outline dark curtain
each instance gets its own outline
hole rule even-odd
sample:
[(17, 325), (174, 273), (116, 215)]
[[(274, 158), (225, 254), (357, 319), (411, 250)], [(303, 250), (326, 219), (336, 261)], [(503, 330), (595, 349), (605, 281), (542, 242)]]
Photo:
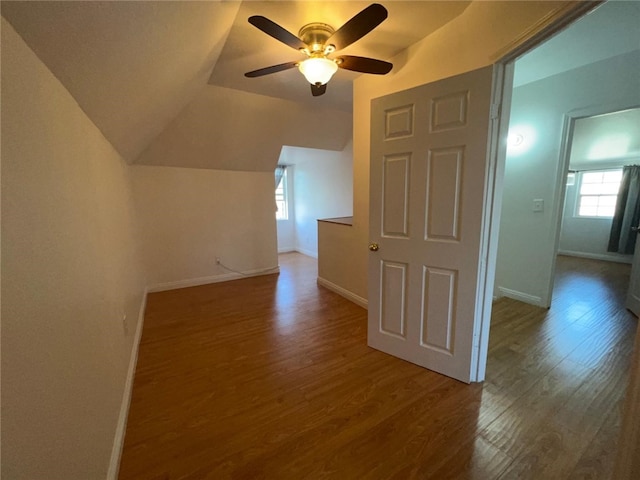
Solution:
[(623, 175), (618, 194), (616, 207), (613, 219), (612, 224), (608, 247), (608, 252), (615, 252), (625, 254), (633, 254), (636, 241), (638, 234), (631, 228), (638, 227), (640, 219), (640, 166), (634, 165), (623, 167)]

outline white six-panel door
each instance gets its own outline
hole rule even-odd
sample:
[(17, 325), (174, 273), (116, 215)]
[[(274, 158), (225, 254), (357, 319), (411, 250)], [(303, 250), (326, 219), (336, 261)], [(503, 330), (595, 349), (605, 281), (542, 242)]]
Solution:
[(474, 337), (474, 323), (480, 321), (476, 314), (485, 182), (486, 178), (493, 67), (482, 69), (380, 98), (372, 101), (370, 201), (370, 241), (369, 264), (369, 300), (368, 343), (372, 347), (465, 382), (472, 380), (472, 350), (478, 339)]

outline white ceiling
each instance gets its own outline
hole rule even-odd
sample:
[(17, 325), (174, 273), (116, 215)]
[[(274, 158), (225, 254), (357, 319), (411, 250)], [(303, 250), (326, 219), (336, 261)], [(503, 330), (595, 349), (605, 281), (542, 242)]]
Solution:
[(571, 145), (570, 168), (574, 169), (584, 167), (590, 164), (615, 163), (619, 165), (628, 160), (640, 160), (640, 107), (619, 112), (579, 119), (574, 124), (573, 140)]
[[(259, 2), (242, 2), (224, 47), (208, 82), (212, 84), (280, 98), (338, 109), (350, 112), (352, 103), (352, 80), (361, 74), (340, 69), (328, 84), (327, 93), (321, 97), (311, 97), (309, 85), (296, 68), (258, 78), (246, 78), (243, 73), (272, 65), (304, 59), (302, 54), (267, 35), (247, 22), (250, 15), (263, 15), (295, 35), (303, 25), (313, 22), (327, 23), (336, 29), (373, 2), (357, 2), (349, 1), (329, 2), (323, 1), (287, 2), (283, 1)], [(398, 53), (436, 30), (462, 13), (472, 2), (466, 1), (384, 1), (384, 5), (388, 11), (388, 18), (366, 36), (336, 54), (347, 54), (388, 60)]]
[(602, 5), (517, 61), (514, 76), (514, 86), (516, 87), (602, 60), (640, 49), (640, 1), (621, 1), (613, 0)]

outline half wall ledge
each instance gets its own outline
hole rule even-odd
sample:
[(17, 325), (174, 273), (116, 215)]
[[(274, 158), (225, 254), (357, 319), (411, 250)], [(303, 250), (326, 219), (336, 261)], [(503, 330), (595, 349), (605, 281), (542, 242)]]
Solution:
[(338, 224), (350, 226), (353, 226), (353, 217), (351, 216), (349, 217), (340, 217), (323, 219), (319, 219), (316, 221), (320, 222), (324, 222)]

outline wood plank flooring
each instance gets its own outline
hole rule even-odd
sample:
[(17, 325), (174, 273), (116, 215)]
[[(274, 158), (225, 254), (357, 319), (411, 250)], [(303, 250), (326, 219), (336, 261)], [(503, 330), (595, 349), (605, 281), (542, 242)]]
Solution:
[(637, 320), (622, 307), (630, 268), (625, 265), (560, 257), (553, 305), (549, 311), (503, 298), (494, 303), (487, 380), (482, 384), (466, 385), (366, 347), (366, 311), (316, 284), (316, 261), (298, 254), (281, 255), (281, 274), (164, 292), (149, 295), (119, 478), (128, 479), (483, 479), (610, 479), (614, 461), (622, 405)]

